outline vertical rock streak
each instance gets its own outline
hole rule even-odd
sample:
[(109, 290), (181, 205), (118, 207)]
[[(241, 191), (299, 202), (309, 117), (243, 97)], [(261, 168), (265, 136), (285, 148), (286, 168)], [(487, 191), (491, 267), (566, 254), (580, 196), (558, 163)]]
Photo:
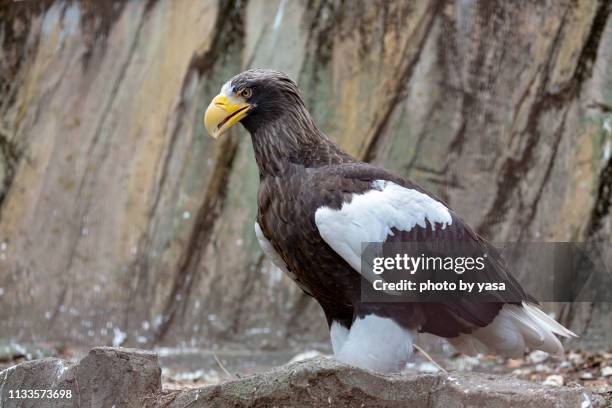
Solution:
[[(310, 340), (326, 337), (319, 309), (263, 259), (252, 233), (257, 177), (250, 140), (243, 130), (215, 143), (205, 138), (201, 120), (202, 109), (226, 79), (248, 66), (265, 66), (285, 70), (298, 79), (307, 105), (322, 130), (355, 156), (401, 172), (440, 195), (487, 238), (509, 240), (604, 240), (609, 231), (612, 162), (605, 146), (612, 90), (610, 3), (605, 1), (524, 6), (500, 1), (369, 2), (311, 1), (307, 3), (222, 0), (141, 3), (45, 0), (0, 6), (0, 60), (0, 289), (0, 332), (31, 338), (39, 327), (48, 327), (48, 338), (89, 343), (111, 342), (114, 329), (128, 333), (127, 343), (192, 341), (204, 345), (220, 338), (247, 340), (253, 345), (279, 346), (293, 337)], [(607, 312), (592, 304), (586, 312), (565, 308), (563, 317), (581, 327)]]

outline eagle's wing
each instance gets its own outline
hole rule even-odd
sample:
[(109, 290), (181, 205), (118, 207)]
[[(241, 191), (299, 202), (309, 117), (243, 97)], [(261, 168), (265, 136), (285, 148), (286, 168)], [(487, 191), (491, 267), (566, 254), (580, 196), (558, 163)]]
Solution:
[[(502, 298), (495, 302), (478, 302), (471, 298), (453, 297), (443, 303), (418, 304), (424, 316), (420, 330), (449, 338), (462, 351), (471, 354), (488, 350), (509, 356), (521, 356), (526, 346), (557, 353), (563, 350), (555, 334), (566, 336), (575, 335), (542, 312), (530, 302), (534, 302), (507, 271), (496, 250), (477, 235), (457, 216), (441, 202), (420, 188), (394, 176), (386, 177), (382, 170), (376, 169), (371, 172), (370, 189), (354, 194), (338, 208), (322, 206), (315, 211), (315, 224), (323, 240), (357, 272), (361, 273), (362, 243), (375, 242), (405, 242), (425, 240), (434, 236), (436, 240), (457, 241), (488, 254), (487, 266), (478, 279), (491, 282), (504, 282), (515, 304), (507, 304)], [(393, 310), (395, 320), (401, 320), (401, 304), (372, 306), (381, 310)], [(368, 178), (368, 171), (358, 169), (342, 176), (349, 178), (357, 177), (365, 182)], [(365, 276), (369, 281), (373, 276)]]
[(362, 262), (362, 244), (372, 242), (386, 242), (390, 236), (395, 236), (392, 230), (405, 231), (411, 231), (418, 227), (425, 229), (428, 223), (434, 227), (444, 229), (453, 223), (450, 211), (441, 203), (426, 194), (413, 189), (408, 189), (389, 181), (375, 179), (372, 183), (372, 189), (362, 194), (357, 194), (351, 197), (351, 203), (346, 203), (339, 209), (333, 209), (329, 207), (318, 208), (315, 214), (315, 222), (323, 240), (357, 271), (360, 271), (369, 282), (382, 278), (371, 272), (370, 268), (361, 268)]

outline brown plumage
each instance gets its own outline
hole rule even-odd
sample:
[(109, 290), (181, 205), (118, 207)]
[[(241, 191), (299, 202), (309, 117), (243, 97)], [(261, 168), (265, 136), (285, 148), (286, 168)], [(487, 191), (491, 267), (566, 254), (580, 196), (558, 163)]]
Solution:
[[(453, 211), (445, 209), (450, 217), (448, 224), (438, 228), (431, 222), (405, 230), (390, 226), (386, 241), (418, 241), (430, 239), (461, 243), (492, 254), (487, 263), (487, 278), (507, 282), (514, 306), (519, 316), (514, 320), (510, 312), (504, 312), (503, 322), (493, 324), (505, 304), (504, 300), (480, 302), (453, 296), (444, 302), (427, 302), (368, 303), (361, 301), (361, 275), (336, 248), (334, 238), (351, 239), (343, 235), (341, 224), (325, 236), (316, 212), (325, 207), (333, 214), (342, 214), (356, 197), (375, 190), (376, 183), (395, 186), (400, 194), (415, 194), (438, 206), (442, 202), (412, 182), (385, 170), (357, 160), (344, 152), (320, 131), (306, 108), (295, 83), (283, 73), (267, 70), (251, 70), (238, 75), (225, 85), (220, 96), (211, 105), (220, 112), (235, 112), (234, 106), (249, 106), (240, 121), (250, 133), (260, 176), (256, 230), (265, 250), (307, 294), (315, 298), (322, 307), (331, 328), (335, 354), (343, 361), (380, 371), (398, 371), (409, 355), (392, 356), (400, 346), (374, 329), (364, 331), (352, 328), (367, 321), (397, 335), (399, 345), (412, 340), (412, 332), (426, 332), (450, 339), (469, 352), (471, 347), (501, 352), (495, 344), (484, 344), (484, 339), (511, 335), (512, 329), (506, 329), (506, 319), (517, 327), (516, 344), (508, 345), (508, 354), (516, 354), (527, 345), (557, 352), (560, 345), (552, 333), (567, 335), (562, 329), (547, 321), (541, 322), (521, 316), (529, 311), (521, 302), (533, 301), (505, 269), (495, 250), (474, 232)], [(224, 124), (207, 112), (206, 126), (216, 136), (224, 131)], [(384, 336), (371, 341), (390, 344), (388, 351), (364, 350), (371, 346), (362, 337)], [(522, 318), (535, 333), (521, 333)], [(399, 359), (398, 365), (385, 361)], [(504, 326), (495, 331), (486, 327)], [(377, 197), (391, 194), (384, 190)], [(386, 222), (382, 213), (380, 223)], [(364, 353), (373, 357), (363, 357)]]

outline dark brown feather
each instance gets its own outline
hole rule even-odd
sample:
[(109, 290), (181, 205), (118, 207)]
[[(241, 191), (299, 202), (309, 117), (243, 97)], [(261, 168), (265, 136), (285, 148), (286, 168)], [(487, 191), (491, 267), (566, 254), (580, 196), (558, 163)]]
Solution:
[[(361, 276), (322, 239), (316, 226), (314, 216), (317, 209), (324, 206), (338, 210), (356, 194), (361, 194), (371, 189), (373, 180), (388, 180), (407, 188), (430, 194), (420, 187), (401, 177), (353, 158), (330, 141), (316, 126), (299, 95), (298, 87), (282, 73), (264, 70), (254, 70), (239, 75), (231, 81), (236, 88), (247, 86), (253, 89), (253, 110), (242, 122), (250, 132), (260, 175), (257, 220), (264, 234), (284, 261), (300, 286), (320, 303), (330, 324), (334, 319), (349, 327), (356, 317), (373, 313), (393, 319), (406, 328), (416, 329), (445, 337), (454, 337), (491, 323), (501, 308), (504, 302), (476, 303), (458, 299), (443, 303), (365, 303), (360, 300)], [(453, 213), (453, 224), (445, 230), (442, 239), (457, 240), (495, 251), (457, 216)], [(502, 263), (496, 263), (489, 272), (512, 284), (516, 296), (522, 299), (530, 299), (507, 273)], [(420, 240), (421, 236), (433, 233), (431, 228), (416, 227), (410, 231), (395, 231), (392, 240)]]

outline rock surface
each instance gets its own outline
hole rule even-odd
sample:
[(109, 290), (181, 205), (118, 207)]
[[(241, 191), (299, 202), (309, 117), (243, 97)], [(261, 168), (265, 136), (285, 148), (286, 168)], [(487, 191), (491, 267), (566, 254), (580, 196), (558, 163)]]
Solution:
[[(426, 375), (409, 372), (395, 375), (379, 375), (344, 365), (330, 359), (320, 357), (283, 366), (271, 371), (212, 386), (183, 391), (163, 391), (160, 382), (161, 373), (154, 353), (133, 349), (111, 348), (93, 348), (88, 355), (75, 364), (52, 358), (26, 362), (0, 372), (0, 406), (8, 408), (17, 407), (167, 407), (171, 408), (222, 407), (404, 407), (525, 407), (550, 408), (603, 406), (603, 401), (592, 399), (581, 388), (549, 387), (505, 377), (468, 373)], [(71, 399), (18, 400), (9, 398), (9, 390), (62, 389), (72, 391)]]
[[(161, 370), (158, 364), (156, 354), (144, 350), (102, 347), (92, 349), (88, 355), (75, 364), (56, 358), (48, 358), (26, 362), (0, 372), (0, 407), (20, 406), (25, 401), (23, 406), (42, 407), (132, 407), (153, 406), (152, 403), (161, 389)], [(23, 399), (11, 398), (10, 390), (49, 390), (70, 390), (71, 398), (43, 399)]]
[[(320, 309), (263, 257), (253, 231), (258, 176), (248, 135), (237, 127), (233, 135), (215, 142), (205, 136), (201, 117), (203, 109), (228, 78), (248, 66), (282, 69), (298, 80), (308, 106), (321, 128), (351, 154), (406, 175), (441, 197), (487, 238), (504, 242), (608, 240), (611, 231), (610, 194), (612, 190), (612, 23), (609, 0), (512, 3), (504, 0), (310, 2), (277, 0), (85, 1), (0, 1), (0, 274), (0, 337), (117, 345), (201, 343), (231, 339), (251, 346), (279, 346), (288, 339), (327, 340), (325, 321)], [(612, 307), (607, 303), (583, 302), (561, 316), (584, 341), (609, 349)]]

